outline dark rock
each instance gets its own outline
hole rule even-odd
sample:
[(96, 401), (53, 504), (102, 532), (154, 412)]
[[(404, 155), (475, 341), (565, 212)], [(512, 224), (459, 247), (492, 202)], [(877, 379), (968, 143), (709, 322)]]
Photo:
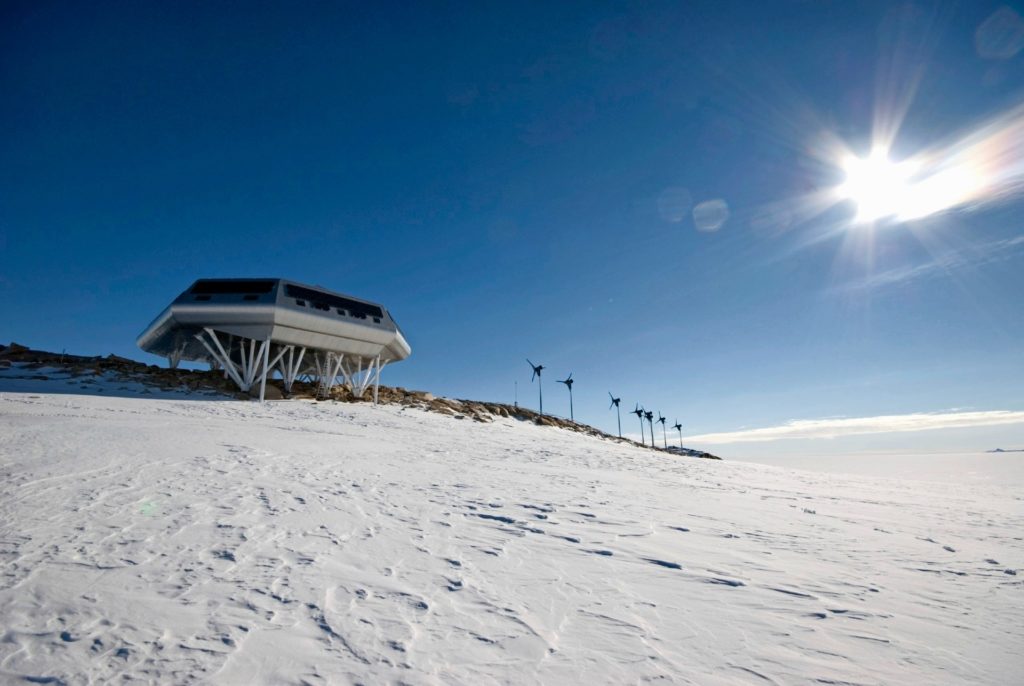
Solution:
[[(62, 368), (72, 377), (81, 379), (81, 383), (92, 383), (82, 378), (88, 375), (105, 376), (163, 389), (185, 389), (198, 392), (217, 392), (245, 401), (259, 394), (258, 385), (251, 394), (238, 392), (233, 382), (220, 370), (201, 370), (169, 369), (156, 365), (149, 365), (111, 354), (105, 357), (73, 355), (32, 350), (14, 342), (7, 346), (0, 346), (0, 368), (8, 368), (15, 362), (23, 364), (25, 369)], [(553, 427), (611, 440), (622, 440), (589, 426), (562, 418), (539, 414), (531, 409), (499, 403), (436, 397), (428, 391), (410, 391), (400, 387), (379, 386), (378, 401), (383, 404), (397, 404), (409, 407), (415, 407), (461, 419), (469, 418), (482, 423), (490, 422), (497, 416), (532, 422), (541, 426)], [(340, 402), (370, 402), (374, 399), (372, 389), (361, 398), (356, 398), (347, 386), (340, 385), (332, 388), (329, 400)], [(318, 390), (315, 384), (296, 381), (287, 397), (298, 400), (315, 400)], [(718, 460), (722, 458), (702, 451), (676, 448), (647, 448), (682, 456)], [(272, 400), (284, 399), (285, 395), (275, 383), (267, 383), (265, 398)]]
[[(283, 391), (276, 385), (269, 382), (266, 385), (264, 392), (264, 398), (267, 400), (280, 400), (284, 399)], [(259, 398), (260, 389), (258, 384), (253, 386), (250, 392), (250, 396), (254, 398)]]

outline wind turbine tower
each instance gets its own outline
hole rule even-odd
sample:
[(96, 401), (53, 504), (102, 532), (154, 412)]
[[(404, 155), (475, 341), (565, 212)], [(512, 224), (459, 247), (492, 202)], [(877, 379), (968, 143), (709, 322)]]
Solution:
[(574, 383), (572, 377), (571, 371), (566, 380), (557, 380), (558, 382), (566, 385), (568, 389), (570, 397), (570, 419), (574, 422), (573, 402), (572, 393), (572, 384)]
[(682, 426), (677, 420), (673, 427), (674, 428), (679, 432), (680, 445), (680, 449), (683, 449), (682, 438), (681, 430)]
[(646, 445), (645, 441), (644, 426), (644, 410), (637, 404), (634, 410), (632, 413), (637, 415), (640, 420), (641, 430), (641, 444)]
[(647, 420), (650, 427), (651, 434), (652, 438), (652, 448), (656, 447), (655, 446), (653, 423), (653, 411), (644, 411), (644, 416)]
[(662, 424), (663, 428), (663, 438), (664, 448), (667, 449), (667, 436), (665, 427), (666, 423), (666, 418), (660, 414), (659, 410), (659, 417), (658, 422)]
[(611, 403), (609, 409), (613, 406), (616, 408), (618, 425), (618, 434), (620, 439), (622, 438), (621, 429), (621, 416), (619, 406), (621, 398), (616, 398), (609, 392)]
[(544, 368), (544, 365), (534, 365), (527, 357), (527, 361), (533, 371), (531, 378), (531, 384), (535, 378), (538, 382), (539, 400), (539, 414), (543, 417), (543, 403), (542, 390), (541, 373)]

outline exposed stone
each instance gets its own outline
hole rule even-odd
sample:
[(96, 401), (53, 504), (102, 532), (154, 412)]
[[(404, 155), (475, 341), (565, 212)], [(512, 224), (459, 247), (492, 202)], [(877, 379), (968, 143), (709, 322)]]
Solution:
[(447, 406), (452, 409), (460, 411), (464, 409), (462, 403), (456, 400), (451, 399), (441, 397), (443, 398), (436, 398), (434, 402)]
[[(276, 384), (267, 383), (264, 394), (265, 400), (281, 400), (285, 398), (283, 392)], [(253, 386), (250, 392), (250, 397), (258, 398), (260, 390), (258, 384)]]
[[(220, 370), (169, 369), (156, 365), (148, 365), (112, 354), (105, 357), (81, 356), (32, 350), (16, 343), (0, 347), (0, 368), (10, 368), (15, 364), (27, 370), (60, 367), (71, 377), (80, 379), (80, 384), (94, 384), (87, 376), (105, 376), (167, 390), (178, 389), (206, 393), (213, 391), (242, 400), (250, 400), (260, 392), (257, 385), (250, 394), (239, 393), (233, 382)], [(400, 387), (379, 386), (378, 401), (382, 404), (393, 404), (418, 408), (460, 419), (470, 418), (481, 423), (491, 422), (497, 416), (532, 422), (542, 426), (555, 427), (609, 440), (625, 441), (641, 447), (636, 442), (610, 436), (592, 427), (562, 418), (539, 414), (527, 408), (496, 403), (437, 397), (426, 391), (409, 391)], [(332, 388), (330, 400), (341, 402), (372, 402), (372, 391), (368, 391), (363, 398), (355, 398), (348, 387), (341, 385)], [(314, 384), (296, 381), (288, 397), (294, 400), (314, 400), (317, 389)], [(678, 455), (716, 460), (721, 458), (702, 451), (674, 448), (667, 449), (649, 448)], [(266, 385), (266, 398), (272, 400), (282, 399), (285, 395), (275, 381)], [(39, 379), (46, 379), (41, 375), (35, 375)]]

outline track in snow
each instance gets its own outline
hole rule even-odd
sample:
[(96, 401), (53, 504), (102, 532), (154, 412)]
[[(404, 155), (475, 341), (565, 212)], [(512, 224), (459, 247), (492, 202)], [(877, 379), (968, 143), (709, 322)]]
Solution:
[(414, 410), (360, 405), (164, 400), (0, 393), (0, 679), (100, 684), (126, 677), (160, 682), (271, 683), (407, 682), (412, 683), (630, 682), (662, 678), (700, 683), (1009, 683), (1021, 673), (1024, 546), (1022, 497), (1006, 489), (857, 478), (664, 456), (612, 442), (504, 419), (487, 426)]

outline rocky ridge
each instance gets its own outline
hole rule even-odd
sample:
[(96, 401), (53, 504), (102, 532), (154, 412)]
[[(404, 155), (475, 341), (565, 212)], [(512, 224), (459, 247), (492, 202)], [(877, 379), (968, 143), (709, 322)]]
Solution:
[[(219, 393), (229, 397), (249, 400), (251, 395), (238, 392), (237, 387), (219, 371), (206, 370), (172, 369), (144, 363), (111, 354), (106, 356), (83, 356), (35, 350), (13, 342), (8, 345), (0, 345), (0, 369), (16, 366), (30, 379), (48, 380), (47, 370), (60, 369), (71, 377), (88, 383), (91, 378), (109, 375), (118, 380), (132, 382), (163, 390), (185, 390), (189, 392)], [(527, 408), (500, 403), (438, 397), (429, 392), (380, 385), (377, 402), (418, 408), (459, 419), (488, 423), (500, 416), (564, 429), (606, 439), (642, 445), (631, 440), (610, 435), (591, 426), (563, 418), (540, 414)], [(369, 402), (372, 396), (368, 392), (364, 398), (356, 398), (347, 387), (339, 385), (332, 389), (330, 398), (317, 398), (315, 384), (296, 381), (290, 394), (286, 396), (276, 382), (268, 380), (266, 395), (268, 400), (299, 399), (333, 402)], [(709, 459), (722, 459), (707, 452), (675, 447), (665, 449), (642, 446), (651, 449), (685, 456)]]

